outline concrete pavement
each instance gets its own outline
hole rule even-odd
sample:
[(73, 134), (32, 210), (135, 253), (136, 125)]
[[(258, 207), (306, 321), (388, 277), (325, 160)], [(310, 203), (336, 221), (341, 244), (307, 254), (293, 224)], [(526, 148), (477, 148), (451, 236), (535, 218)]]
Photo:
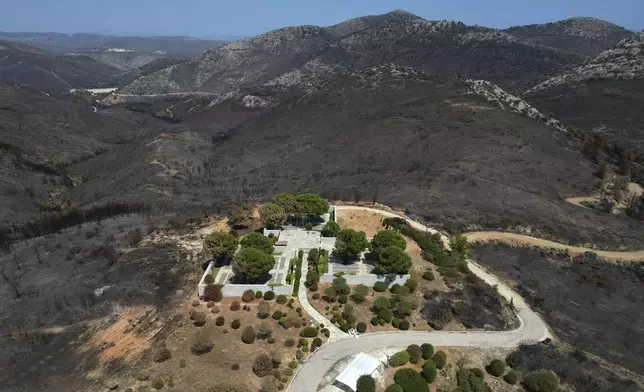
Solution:
[[(371, 349), (401, 348), (413, 344), (431, 343), (436, 346), (486, 347), (515, 347), (524, 342), (536, 342), (551, 336), (547, 326), (539, 316), (531, 310), (520, 296), (493, 275), (489, 273), (476, 263), (470, 261), (470, 270), (489, 284), (497, 286), (499, 293), (508, 300), (512, 299), (520, 322), (520, 327), (512, 331), (465, 331), (461, 332), (441, 331), (424, 332), (420, 331), (404, 331), (376, 333), (361, 335), (359, 339), (344, 339), (326, 344), (311, 355), (296, 375), (288, 390), (292, 392), (305, 392), (316, 391), (320, 382), (335, 362), (347, 356)], [(386, 216), (406, 219), (415, 228), (423, 231), (427, 230), (433, 233), (438, 231), (429, 228), (420, 223), (394, 213), (360, 206), (337, 206), (336, 211), (344, 209), (349, 210), (364, 210), (379, 213)], [(444, 241), (449, 239), (445, 237)]]

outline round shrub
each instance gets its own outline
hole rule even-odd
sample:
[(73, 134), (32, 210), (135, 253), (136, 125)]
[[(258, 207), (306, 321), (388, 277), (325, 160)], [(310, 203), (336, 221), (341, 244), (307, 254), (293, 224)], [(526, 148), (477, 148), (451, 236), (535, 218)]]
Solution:
[(191, 352), (195, 355), (201, 355), (210, 352), (214, 346), (214, 343), (210, 339), (208, 334), (204, 331), (200, 331), (194, 336), (191, 347)]
[(266, 354), (259, 354), (255, 359), (253, 363), (252, 369), (255, 374), (259, 377), (264, 377), (269, 375), (273, 369), (273, 363), (271, 358)]
[(255, 299), (259, 299), (262, 298), (263, 293), (261, 292), (263, 291), (257, 290), (255, 293)]
[(228, 334), (229, 332), (229, 330), (227, 329), (223, 329), (223, 331), (221, 331), (225, 334)]
[(374, 326), (378, 325), (379, 321), (378, 317), (376, 316), (374, 316), (370, 321), (370, 323)]
[(435, 278), (434, 274), (432, 270), (428, 270), (423, 274), (422, 278), (426, 280), (431, 281), (435, 280)]
[(215, 302), (213, 301), (208, 301), (207, 303), (207, 307), (210, 308), (214, 307), (215, 306)]
[(240, 328), (241, 325), (240, 320), (236, 319), (231, 322), (231, 328), (236, 330), (236, 329)]
[(180, 368), (185, 368), (187, 365), (186, 360), (182, 358), (181, 357), (179, 364)]
[(364, 333), (366, 331), (367, 327), (365, 323), (363, 322), (359, 322), (356, 326), (356, 330), (360, 333)]
[(474, 374), (477, 378), (482, 379), (484, 379), (484, 373), (482, 369), (478, 368), (474, 368), (470, 369), (470, 372)]
[(214, 314), (216, 314), (220, 312), (220, 309), (218, 307), (214, 307), (211, 309), (211, 313)]
[(421, 373), (421, 375), (425, 381), (429, 384), (430, 384), (436, 380), (437, 376), (437, 371), (433, 363), (428, 363), (423, 366)]
[(420, 346), (414, 344), (407, 346), (406, 350), (409, 355), (409, 360), (412, 364), (416, 364), (419, 363), (422, 358), (422, 351), (420, 347)]
[(340, 295), (340, 296), (338, 300), (338, 302), (342, 304), (346, 304), (348, 300), (348, 296), (344, 294)]
[(330, 330), (327, 329), (324, 333), (324, 336), (328, 338), (330, 337)]
[(303, 358), (304, 357), (304, 353), (300, 350), (297, 350), (296, 353), (296, 359), (298, 359), (298, 360)]
[(156, 378), (152, 380), (151, 384), (153, 388), (159, 390), (163, 388), (164, 387), (164, 383), (160, 378)]
[(317, 337), (315, 338), (314, 338), (312, 343), (315, 347), (316, 346), (320, 347), (322, 344), (323, 343), (321, 338)]
[(410, 328), (410, 324), (407, 320), (403, 320), (400, 322), (399, 329), (404, 331), (409, 329)]
[(264, 293), (263, 298), (265, 300), (270, 300), (274, 299), (275, 295), (276, 294), (272, 291), (268, 291)]
[(279, 304), (285, 304), (287, 301), (287, 297), (284, 295), (278, 295), (277, 298), (276, 302)]
[(202, 298), (206, 301), (213, 301), (218, 302), (219, 300), (220, 302), (223, 297), (222, 291), (220, 285), (212, 284), (210, 284), (205, 287), (204, 294), (204, 298)]
[(284, 342), (284, 346), (287, 347), (294, 347), (296, 343), (294, 339), (290, 338)]
[(490, 374), (494, 376), (498, 377), (504, 374), (505, 372), (505, 365), (501, 360), (495, 359), (494, 358), (486, 367), (486, 371)]
[(235, 371), (240, 369), (240, 365), (236, 363), (232, 365), (231, 368), (231, 369)]
[(316, 292), (317, 293), (314, 293), (312, 297), (314, 300), (318, 300), (320, 298), (320, 294)]
[(503, 378), (507, 383), (513, 385), (517, 383), (519, 378), (519, 376), (517, 372), (513, 370), (510, 370)]
[(309, 348), (308, 346), (304, 346), (300, 349), (304, 352), (309, 352)]
[(241, 298), (242, 298), (242, 301), (246, 303), (254, 301), (255, 297), (255, 293), (251, 290), (248, 290), (244, 291)]
[(440, 350), (436, 352), (432, 358), (432, 359), (436, 365), (437, 370), (438, 369), (443, 369), (446, 364), (446, 355), (442, 350), (441, 352)]
[(299, 320), (294, 320), (293, 323), (293, 327), (296, 328), (301, 328), (302, 325), (301, 324)]
[(391, 321), (393, 317), (393, 313), (391, 309), (382, 309), (378, 314), (379, 319), (385, 320), (387, 323), (391, 322)]
[(275, 311), (272, 316), (272, 318), (276, 320), (280, 320), (283, 316), (283, 313), (280, 311)]
[(304, 328), (300, 331), (300, 335), (301, 337), (312, 338), (316, 337), (318, 334), (318, 330), (315, 328), (310, 326)]
[(376, 282), (373, 287), (374, 291), (379, 292), (385, 292), (387, 289), (388, 285), (384, 282)]
[(232, 311), (236, 311), (240, 310), (241, 307), (239, 302), (235, 300), (230, 305), (230, 310)]
[(220, 316), (216, 318), (215, 323), (218, 326), (223, 326), (225, 322), (225, 318), (222, 316)]
[(294, 361), (291, 361), (288, 366), (292, 369), (294, 369), (298, 367), (298, 362)]
[(524, 377), (523, 384), (527, 392), (560, 392), (559, 378), (554, 372), (541, 369), (529, 373)]
[(274, 344), (275, 342), (275, 338), (271, 337), (267, 339), (267, 342), (270, 344)]
[(384, 326), (386, 323), (387, 322), (383, 319), (379, 319), (379, 324), (380, 326)]
[(200, 301), (199, 300), (195, 300), (192, 302), (192, 306), (194, 307), (198, 307), (200, 305)]
[(145, 381), (149, 379), (150, 375), (149, 371), (146, 369), (142, 369), (138, 371), (136, 375), (136, 379), (139, 381)]
[(423, 377), (418, 373), (412, 369), (408, 368), (404, 368), (396, 371), (394, 375), (394, 379), (395, 383), (399, 385), (404, 392), (429, 392), (429, 388), (427, 383)]
[(390, 384), (385, 390), (385, 392), (406, 392), (404, 391), (403, 391), (402, 387), (397, 384)]
[(208, 274), (210, 275), (206, 275), (205, 279), (204, 277), (204, 282), (206, 285), (213, 284), (215, 282), (215, 278), (211, 275), (213, 274)]
[(393, 367), (398, 367), (404, 365), (408, 363), (410, 359), (409, 353), (406, 351), (401, 351), (392, 355), (388, 360), (389, 365)]
[(393, 318), (392, 319), (391, 323), (394, 328), (398, 328), (400, 324), (400, 322), (401, 320), (395, 317)]
[(154, 362), (163, 362), (171, 358), (171, 354), (170, 350), (164, 347), (163, 347), (156, 350), (155, 351), (153, 357)]
[(418, 281), (417, 281), (413, 279), (408, 279), (405, 285), (408, 289), (410, 293), (413, 293), (416, 289), (418, 286)]
[(427, 360), (431, 359), (434, 353), (434, 349), (433, 345), (428, 343), (425, 343), (421, 345), (421, 349), (423, 354), (423, 359)]
[(284, 376), (279, 380), (283, 383), (287, 383), (289, 379), (289, 377), (285, 375), (286, 376)]
[(393, 284), (390, 288), (390, 292), (393, 293), (397, 293), (400, 287), (401, 287), (400, 284)]
[(374, 378), (370, 375), (363, 375), (359, 377), (357, 381), (357, 385), (356, 392), (376, 392), (376, 384)]
[(193, 325), (196, 326), (200, 327), (205, 325), (206, 321), (206, 317), (205, 313), (201, 312), (197, 312), (194, 316), (194, 318)]
[(301, 338), (298, 343), (301, 346), (308, 346), (309, 343), (307, 339)]
[(252, 326), (248, 326), (243, 330), (241, 339), (244, 343), (248, 344), (252, 344), (255, 340), (256, 334)]
[(289, 377), (293, 375), (293, 370), (290, 368), (286, 368), (283, 373), (284, 373), (284, 375)]
[(316, 292), (317, 291), (319, 287), (318, 288), (318, 284), (319, 283), (315, 282), (313, 283), (309, 286), (309, 290), (312, 292)]

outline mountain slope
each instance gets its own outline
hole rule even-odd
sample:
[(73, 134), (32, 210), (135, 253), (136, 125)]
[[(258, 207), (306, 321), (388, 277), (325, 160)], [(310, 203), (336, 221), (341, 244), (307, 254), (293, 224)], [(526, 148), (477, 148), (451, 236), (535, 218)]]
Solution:
[(228, 44), (207, 52), (192, 60), (143, 77), (122, 89), (124, 94), (161, 94), (196, 91), (223, 94), (240, 89), (266, 84), (287, 88), (309, 88), (326, 78), (344, 71), (390, 62), (411, 66), (424, 71), (446, 75), (488, 79), (507, 88), (520, 90), (569, 66), (581, 64), (583, 56), (553, 48), (538, 45), (497, 30), (470, 26), (455, 22), (429, 21), (402, 11), (395, 11), (387, 14), (353, 19), (331, 27), (302, 26), (285, 28)]
[(550, 23), (521, 26), (514, 26), (504, 31), (514, 36), (526, 39), (537, 44), (548, 46), (581, 54), (591, 57), (596, 55), (630, 36), (632, 32), (614, 24), (594, 18), (586, 17), (578, 17)]
[(599, 134), (604, 138), (618, 142), (628, 149), (633, 147), (639, 150), (639, 162), (644, 164), (644, 130), (641, 126), (644, 122), (644, 41), (644, 31), (622, 41), (613, 48), (603, 52), (593, 59), (580, 66), (549, 79), (532, 88), (523, 97), (541, 110), (550, 113), (565, 124), (575, 126), (587, 131)]
[(67, 91), (72, 88), (88, 88), (109, 81), (113, 75), (118, 74), (120, 70), (85, 56), (76, 56), (58, 55), (15, 42), (0, 41), (0, 81), (30, 85), (37, 89), (49, 92)]
[(462, 81), (431, 76), (406, 67), (383, 65), (343, 74), (305, 95), (269, 109), (245, 107), (245, 99), (234, 96), (203, 111), (197, 116), (152, 139), (141, 140), (122, 149), (76, 165), (73, 169), (83, 176), (100, 173), (72, 190), (71, 197), (81, 204), (115, 194), (137, 200), (212, 209), (250, 200), (262, 200), (279, 191), (318, 191), (332, 199), (373, 200), (406, 207), (410, 212), (449, 224), (452, 229), (462, 230), (470, 225), (505, 229), (529, 224), (549, 235), (581, 242), (609, 243), (614, 240), (630, 244), (638, 243), (642, 227), (637, 223), (598, 213), (583, 211), (563, 201), (561, 195), (587, 194), (594, 185), (593, 168), (578, 152), (576, 142), (566, 133), (524, 116), (506, 111), (471, 92), (471, 86)]

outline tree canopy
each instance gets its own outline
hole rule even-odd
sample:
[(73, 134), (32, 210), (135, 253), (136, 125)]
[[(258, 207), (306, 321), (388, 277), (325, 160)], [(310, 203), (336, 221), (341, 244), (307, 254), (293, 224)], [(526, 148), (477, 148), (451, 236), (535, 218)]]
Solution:
[(336, 255), (346, 262), (347, 261), (357, 260), (360, 253), (367, 248), (368, 244), (365, 233), (356, 231), (351, 229), (343, 229), (338, 234), (335, 246), (335, 251)]
[(406, 247), (406, 241), (404, 237), (400, 234), (393, 230), (379, 230), (374, 236), (371, 242), (369, 247), (370, 251), (378, 255), (386, 248), (390, 246), (395, 246), (400, 248), (404, 250)]
[(235, 255), (232, 267), (234, 274), (242, 281), (250, 283), (254, 283), (260, 281), (273, 268), (275, 260), (272, 255), (254, 247), (242, 247), (242, 249)]
[(410, 256), (406, 254), (404, 250), (396, 246), (389, 246), (380, 252), (379, 260), (376, 265), (376, 273), (381, 274), (398, 274), (400, 275), (408, 273), (412, 265), (412, 261)]
[(269, 238), (261, 234), (262, 233), (252, 232), (241, 239), (241, 244), (243, 248), (250, 247), (259, 249), (268, 254), (272, 254), (274, 250), (273, 241)]
[(304, 214), (313, 215), (321, 215), (327, 213), (329, 209), (329, 205), (327, 200), (318, 195), (314, 194), (300, 194), (295, 196), (295, 198), (299, 206), (299, 212)]
[(294, 194), (286, 193), (280, 193), (282, 194), (275, 195), (272, 200), (274, 204), (276, 204), (280, 206), (284, 209), (286, 214), (295, 214), (299, 213), (299, 204)]
[(335, 222), (333, 221), (328, 221), (323, 228), (320, 234), (324, 237), (337, 237), (337, 236), (341, 230), (340, 226)]
[(264, 226), (270, 229), (278, 228), (282, 226), (286, 221), (286, 214), (285, 209), (281, 206), (277, 204), (273, 203), (266, 203), (260, 208), (259, 212), (261, 221)]
[(243, 204), (230, 211), (227, 216), (229, 225), (234, 228), (245, 228), (249, 227), (252, 219), (253, 209), (251, 205), (247, 204)]
[(532, 372), (525, 375), (523, 383), (527, 391), (532, 392), (560, 392), (560, 381), (558, 376), (554, 372), (541, 369)]
[(205, 237), (203, 246), (205, 251), (210, 253), (213, 257), (218, 259), (230, 256), (236, 251), (238, 243), (238, 238), (231, 234), (222, 231), (218, 231), (210, 234)]

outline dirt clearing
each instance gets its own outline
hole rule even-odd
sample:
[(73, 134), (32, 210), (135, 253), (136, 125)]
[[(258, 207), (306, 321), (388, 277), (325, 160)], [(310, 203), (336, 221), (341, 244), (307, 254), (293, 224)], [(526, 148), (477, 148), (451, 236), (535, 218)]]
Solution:
[(340, 227), (344, 229), (347, 228), (365, 232), (367, 237), (373, 237), (377, 231), (385, 229), (381, 222), (385, 217), (378, 213), (369, 211), (351, 210), (336, 210), (336, 220)]

